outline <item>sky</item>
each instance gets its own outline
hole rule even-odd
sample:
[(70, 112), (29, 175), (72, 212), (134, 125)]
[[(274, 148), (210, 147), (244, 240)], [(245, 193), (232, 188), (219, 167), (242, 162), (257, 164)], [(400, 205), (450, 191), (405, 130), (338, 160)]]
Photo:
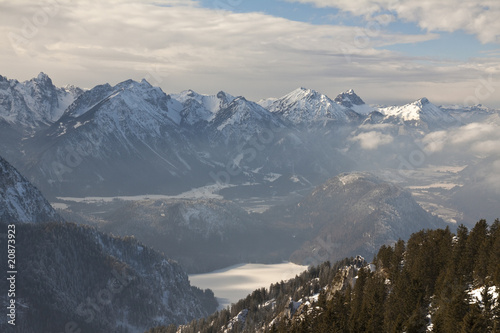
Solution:
[(47, 73), (58, 87), (70, 84), (86, 88), (105, 83), (115, 84), (128, 79), (140, 80), (144, 78), (167, 93), (176, 93), (189, 89), (205, 94), (214, 94), (221, 90), (256, 101), (263, 98), (280, 97), (299, 87), (314, 89), (333, 98), (339, 93), (352, 88), (368, 104), (405, 104), (426, 96), (433, 104), (481, 104), (500, 109), (500, 1), (496, 0), (187, 0), (16, 0), (0, 1), (0, 75), (21, 81), (36, 77), (39, 72)]

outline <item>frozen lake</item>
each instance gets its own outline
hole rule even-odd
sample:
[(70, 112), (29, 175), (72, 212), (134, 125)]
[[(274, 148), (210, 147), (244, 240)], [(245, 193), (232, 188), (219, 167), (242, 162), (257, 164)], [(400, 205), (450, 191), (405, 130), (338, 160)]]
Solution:
[(191, 285), (204, 289), (209, 288), (213, 291), (219, 302), (219, 309), (225, 308), (232, 303), (235, 303), (249, 294), (256, 289), (264, 287), (269, 288), (270, 284), (283, 280), (287, 280), (306, 270), (308, 266), (302, 266), (291, 263), (282, 263), (269, 265), (263, 264), (239, 264), (209, 273), (190, 275)]

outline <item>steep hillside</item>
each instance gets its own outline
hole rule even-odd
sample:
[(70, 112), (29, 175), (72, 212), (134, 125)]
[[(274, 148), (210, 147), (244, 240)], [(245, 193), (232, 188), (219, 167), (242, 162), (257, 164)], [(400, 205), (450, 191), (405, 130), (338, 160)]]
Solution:
[(65, 223), (55, 212), (41, 193), (4, 160), (0, 157), (0, 244), (5, 250), (9, 244), (9, 255), (1, 256), (0, 265), (5, 268), (9, 267), (9, 271), (0, 282), (0, 290), (7, 291), (0, 296), (2, 304), (13, 304), (12, 316), (3, 316), (0, 320), (0, 331), (5, 332), (41, 333), (62, 331), (70, 327), (86, 332), (142, 332), (148, 327), (160, 324), (183, 323), (212, 313), (218, 307), (212, 291), (203, 291), (190, 286), (187, 275), (178, 264), (131, 238), (119, 238), (106, 235), (92, 228)]
[(57, 214), (49, 203), (42, 195), (39, 190), (35, 187), (27, 180), (13, 167), (0, 156), (0, 223), (10, 224), (15, 222), (30, 223), (35, 223), (57, 221), (62, 221), (61, 217)]
[[(195, 318), (207, 316), (216, 309), (217, 304), (211, 291), (203, 291), (190, 286), (187, 276), (177, 263), (171, 261), (132, 238), (122, 239), (105, 235), (92, 228), (63, 223), (51, 223), (47, 224), (16, 224), (16, 250), (17, 265), (15, 302), (17, 311), (15, 329), (5, 321), (10, 318), (3, 316), (0, 320), (0, 328), (3, 332), (44, 333), (64, 331), (65, 327), (70, 323), (84, 332), (142, 332), (150, 326), (186, 323)], [(7, 239), (6, 228), (3, 227), (0, 235), (3, 244)], [(2, 279), (0, 286), (1, 290), (8, 290), (7, 279)], [(1, 296), (3, 305), (9, 301), (6, 293)], [(2, 256), (0, 264), (6, 268), (6, 256)]]
[(334, 261), (357, 253), (369, 258), (374, 255), (378, 247), (384, 244), (392, 244), (399, 239), (407, 239), (411, 233), (426, 228), (434, 228), (445, 225), (443, 221), (425, 211), (418, 205), (409, 192), (398, 186), (384, 181), (368, 173), (345, 173), (332, 178), (322, 185), (318, 186), (311, 194), (294, 206), (288, 206), (282, 214), (277, 207), (268, 213), (270, 220), (274, 219), (293, 226), (297, 242), (304, 241), (300, 248), (291, 256), (291, 260), (297, 263), (317, 263), (327, 260)]

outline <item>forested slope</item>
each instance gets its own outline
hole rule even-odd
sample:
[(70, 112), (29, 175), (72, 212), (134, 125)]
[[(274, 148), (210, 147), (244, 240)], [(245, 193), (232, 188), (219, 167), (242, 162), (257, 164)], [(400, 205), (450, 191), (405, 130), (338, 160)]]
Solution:
[(407, 242), (400, 240), (393, 247), (381, 246), (371, 265), (366, 263), (361, 257), (342, 260), (333, 265), (327, 263), (314, 267), (292, 280), (271, 285), (269, 289), (256, 290), (245, 299), (240, 301), (229, 309), (221, 311), (209, 317), (181, 327), (170, 326), (151, 329), (148, 333), (182, 332), (409, 332), (500, 332), (500, 308), (498, 295), (500, 284), (500, 221), (496, 220), (491, 226), (481, 219), (470, 232), (464, 225), (458, 227), (456, 235), (448, 229), (424, 230), (413, 234)]

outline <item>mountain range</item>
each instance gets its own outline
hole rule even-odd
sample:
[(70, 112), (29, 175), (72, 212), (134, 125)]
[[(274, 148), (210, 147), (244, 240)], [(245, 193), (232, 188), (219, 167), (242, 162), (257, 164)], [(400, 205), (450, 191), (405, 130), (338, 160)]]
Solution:
[(312, 89), (300, 88), (280, 98), (264, 100), (254, 103), (242, 97), (235, 97), (222, 91), (212, 96), (202, 95), (190, 90), (170, 95), (144, 81), (127, 80), (114, 86), (104, 84), (85, 91), (75, 87), (56, 88), (46, 74), (40, 73), (36, 78), (22, 83), (2, 77), (0, 87), (0, 122), (4, 129), (0, 135), (4, 155), (49, 197), (98, 195), (105, 196), (146, 193), (176, 193), (215, 182), (235, 184), (250, 183), (266, 184), (270, 173), (297, 175), (317, 184), (341, 172), (355, 169), (359, 163), (345, 154), (350, 133), (369, 124), (397, 126), (402, 132), (422, 134), (432, 129), (461, 124), (447, 112), (423, 98), (404, 106), (379, 108), (366, 105), (351, 89), (333, 99)]

